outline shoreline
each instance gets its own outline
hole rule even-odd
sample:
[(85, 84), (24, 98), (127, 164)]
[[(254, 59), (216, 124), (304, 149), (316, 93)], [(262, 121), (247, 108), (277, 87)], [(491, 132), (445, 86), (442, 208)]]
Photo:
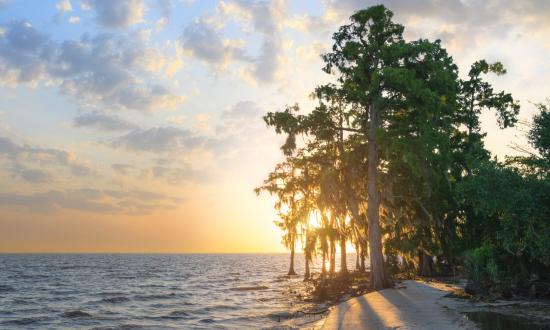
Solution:
[(550, 300), (530, 300), (526, 299), (510, 300), (482, 301), (477, 297), (468, 296), (464, 294), (465, 283), (455, 284), (434, 281), (406, 280), (399, 283), (393, 288), (368, 293), (364, 295), (347, 300), (331, 308), (320, 329), (326, 330), (337, 329), (347, 330), (362, 329), (451, 329), (473, 329), (498, 328), (503, 325), (514, 325), (523, 329), (536, 330), (550, 329)]

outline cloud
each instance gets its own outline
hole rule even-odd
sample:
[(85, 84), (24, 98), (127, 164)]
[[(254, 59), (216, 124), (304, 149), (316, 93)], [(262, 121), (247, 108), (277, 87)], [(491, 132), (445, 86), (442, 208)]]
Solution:
[(56, 5), (56, 10), (57, 8), (60, 12), (64, 12), (63, 13), (72, 11), (72, 6), (70, 0), (60, 0)]
[(111, 165), (112, 169), (117, 173), (123, 175), (127, 175), (129, 171), (130, 170), (134, 168), (134, 166), (129, 164), (126, 164), (116, 163)]
[(48, 62), (48, 58), (55, 52), (55, 47), (46, 35), (39, 32), (32, 27), (30, 23), (23, 21), (17, 21), (9, 24), (3, 27), (4, 31), (0, 36), (0, 85), (15, 85), (18, 83), (36, 84), (38, 80), (43, 78), (47, 72)]
[(506, 34), (513, 33), (519, 29), (531, 31), (550, 28), (547, 18), (550, 14), (550, 3), (545, 0), (526, 1), (518, 0), (470, 1), (454, 0), (448, 1), (426, 0), (411, 1), (389, 0), (379, 1), (349, 0), (324, 1), (324, 15), (315, 17), (307, 15), (293, 19), (291, 25), (300, 30), (304, 30), (313, 35), (325, 35), (347, 21), (350, 15), (358, 10), (367, 8), (372, 5), (383, 4), (395, 13), (395, 21), (404, 24), (406, 28), (405, 35), (413, 39), (429, 36), (443, 38), (444, 45), (452, 45), (455, 51), (471, 51), (488, 39), (500, 38)]
[(159, 31), (161, 30), (169, 23), (172, 10), (174, 5), (173, 0), (156, 0), (157, 6), (160, 11), (160, 17), (157, 21), (155, 25), (156, 25), (156, 30)]
[(72, 24), (78, 24), (80, 21), (81, 20), (79, 16), (70, 16), (68, 20), (69, 23)]
[[(187, 26), (180, 38), (182, 46), (190, 55), (211, 65), (217, 70), (224, 69), (232, 62), (239, 62), (245, 64), (244, 73), (245, 78), (256, 83), (269, 83), (275, 81), (280, 66), (284, 43), (281, 29), (283, 25), (278, 22), (285, 20), (286, 10), (286, 1), (278, 0), (268, 2), (260, 1), (244, 1), (235, 0), (220, 3), (214, 16), (205, 16)], [(220, 29), (230, 20), (234, 20), (239, 23), (245, 35), (255, 33), (260, 35), (262, 39), (259, 49), (255, 54), (250, 54), (245, 48), (246, 41), (225, 39)]]
[(22, 207), (31, 212), (54, 212), (61, 209), (84, 211), (96, 213), (117, 214), (122, 213), (139, 215), (148, 214), (154, 211), (169, 209), (173, 209), (184, 203), (183, 199), (153, 192), (135, 189), (134, 190), (84, 189), (74, 189), (72, 190), (52, 190), (25, 194), (15, 193), (0, 193), (0, 204), (11, 207), (16, 206)]
[(82, 114), (78, 116), (74, 119), (73, 124), (75, 127), (79, 127), (94, 128), (98, 130), (105, 131), (122, 131), (136, 129), (137, 125), (133, 124), (118, 116), (106, 114), (106, 113), (95, 111), (96, 112)]
[[(13, 163), (15, 167), (20, 167), (15, 172), (24, 177), (25, 169), (22, 165), (24, 161), (33, 164), (46, 164), (63, 167), (67, 169), (75, 176), (81, 177), (88, 176), (97, 175), (96, 171), (79, 161), (74, 155), (62, 150), (50, 148), (44, 148), (36, 146), (32, 146), (27, 144), (18, 144), (9, 138), (5, 137), (0, 137), (0, 156), (4, 156)], [(27, 172), (27, 178), (31, 178), (34, 174), (35, 179), (42, 175), (35, 173)]]
[(286, 20), (286, 13), (287, 1), (277, 0), (269, 2), (259, 1), (235, 0), (221, 5), (222, 11), (229, 15), (235, 15), (241, 19), (244, 23), (252, 25), (253, 30), (263, 35), (263, 41), (259, 53), (251, 62), (252, 66), (247, 69), (246, 73), (256, 81), (262, 83), (274, 81), (280, 65), (280, 59), (283, 49), (283, 42), (280, 22)]
[(87, 7), (95, 11), (97, 23), (106, 28), (115, 29), (123, 28), (143, 22), (146, 8), (142, 0), (86, 0), (87, 1), (82, 1)]
[(240, 101), (233, 106), (227, 109), (222, 112), (222, 119), (231, 120), (255, 120), (260, 118), (261, 111), (256, 103), (252, 101)]
[(280, 59), (282, 52), (282, 42), (280, 36), (274, 35), (276, 36), (267, 36), (261, 48), (259, 56), (253, 60), (253, 66), (246, 71), (247, 76), (251, 77), (254, 81), (262, 83), (267, 83), (275, 81), (280, 64)]
[(155, 80), (153, 75), (147, 74), (156, 70), (162, 74), (169, 63), (157, 51), (146, 46), (142, 37), (138, 33), (123, 37), (103, 34), (93, 37), (85, 34), (79, 41), (69, 40), (59, 43), (52, 40), (48, 36), (37, 31), (29, 22), (21, 21), (8, 23), (4, 35), (0, 35), (0, 85), (16, 86), (20, 84), (36, 85), (41, 81), (47, 83), (57, 83), (62, 93), (72, 98), (82, 106), (99, 105), (113, 109), (129, 109), (141, 111), (153, 111), (159, 109), (173, 108), (185, 100), (183, 96), (174, 94), (167, 88)]
[(148, 56), (152, 54), (140, 44), (127, 40), (118, 40), (106, 35), (101, 35), (92, 39), (84, 38), (80, 41), (66, 41), (61, 45), (58, 60), (52, 67), (50, 71), (55, 75), (64, 78), (61, 86), (62, 92), (82, 98), (89, 104), (99, 103), (113, 107), (150, 111), (161, 108), (172, 108), (183, 101), (183, 97), (174, 95), (164, 86), (154, 82), (140, 83), (139, 70), (144, 63), (150, 63)]
[(155, 127), (148, 129), (136, 129), (110, 142), (113, 147), (123, 147), (132, 151), (142, 151), (162, 153), (165, 152), (188, 152), (199, 149), (213, 142), (207, 137), (198, 135), (187, 129), (171, 127)]
[(221, 151), (232, 151), (258, 147), (262, 148), (271, 137), (266, 133), (270, 133), (263, 122), (262, 117), (263, 111), (256, 102), (250, 101), (240, 101), (223, 111), (219, 119), (221, 119), (215, 129), (217, 140), (221, 142), (217, 149)]
[[(141, 128), (135, 129), (123, 135), (109, 141), (108, 145), (115, 148), (124, 148), (131, 151), (156, 153), (160, 154), (185, 155), (195, 151), (209, 151), (217, 157), (224, 155), (252, 142), (263, 141), (266, 137), (267, 130), (261, 119), (262, 111), (254, 101), (241, 101), (223, 111), (218, 118), (210, 118), (200, 114), (196, 116), (200, 119), (204, 119), (197, 124), (211, 124), (212, 130), (199, 126), (197, 130), (168, 126), (154, 127), (147, 129)], [(182, 167), (185, 171), (169, 170), (160, 166), (156, 170), (148, 169), (150, 177), (171, 177), (170, 181), (178, 181), (177, 177), (181, 178), (185, 172), (192, 170), (186, 165)]]
[(209, 177), (207, 171), (196, 170), (187, 165), (183, 167), (177, 167), (155, 166), (142, 171), (141, 176), (147, 178), (159, 180), (162, 180), (170, 184), (178, 185), (187, 182), (204, 182), (208, 181)]
[(50, 181), (51, 176), (48, 172), (38, 169), (34, 169), (28, 168), (21, 164), (17, 164), (12, 167), (12, 172), (14, 176), (19, 177), (28, 182), (33, 183), (42, 183)]
[(223, 39), (220, 33), (213, 28), (204, 20), (198, 20), (187, 26), (180, 38), (182, 46), (190, 55), (203, 61), (214, 65), (218, 68), (224, 68), (230, 60), (237, 59), (245, 59), (244, 50), (243, 45), (237, 42)]

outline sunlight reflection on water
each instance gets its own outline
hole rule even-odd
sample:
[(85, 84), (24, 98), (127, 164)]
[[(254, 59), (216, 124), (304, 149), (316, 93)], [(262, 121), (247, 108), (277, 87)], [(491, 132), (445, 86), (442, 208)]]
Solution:
[[(300, 277), (289, 278), (285, 276), (288, 266), (289, 258), (287, 254), (181, 254), (60, 254), (56, 255), (40, 254), (0, 254), (0, 328), (24, 327), (29, 328), (58, 327), (82, 328), (125, 327), (146, 328), (185, 328), (208, 329), (220, 327), (227, 328), (263, 328), (281, 325), (281, 317), (307, 306), (295, 297), (304, 288)], [(298, 253), (296, 260), (296, 272), (303, 275), (303, 257)], [(348, 268), (353, 269), (355, 265), (355, 255), (348, 254)], [(318, 270), (321, 261), (317, 260), (312, 270)]]

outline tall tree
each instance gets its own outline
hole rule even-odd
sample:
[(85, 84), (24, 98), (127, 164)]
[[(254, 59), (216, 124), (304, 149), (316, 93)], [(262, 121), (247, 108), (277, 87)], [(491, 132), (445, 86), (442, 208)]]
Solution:
[[(371, 286), (376, 289), (388, 287), (389, 280), (384, 270), (384, 261), (382, 251), (380, 219), (381, 185), (387, 164), (392, 159), (386, 158), (390, 149), (385, 149), (381, 142), (397, 138), (396, 133), (402, 135), (403, 131), (395, 131), (390, 128), (393, 123), (401, 123), (401, 128), (408, 130), (406, 135), (413, 138), (421, 132), (427, 138), (443, 126), (437, 122), (441, 118), (448, 124), (449, 112), (453, 110), (456, 87), (456, 69), (451, 59), (440, 46), (439, 42), (420, 40), (413, 42), (405, 42), (402, 36), (404, 27), (392, 21), (393, 13), (380, 4), (358, 12), (351, 16), (351, 24), (343, 26), (332, 36), (335, 42), (332, 52), (324, 55), (326, 73), (339, 72), (338, 80), (345, 100), (350, 104), (357, 128), (350, 131), (365, 135), (367, 143), (367, 211), (371, 269)], [(426, 162), (407, 165), (418, 168)]]

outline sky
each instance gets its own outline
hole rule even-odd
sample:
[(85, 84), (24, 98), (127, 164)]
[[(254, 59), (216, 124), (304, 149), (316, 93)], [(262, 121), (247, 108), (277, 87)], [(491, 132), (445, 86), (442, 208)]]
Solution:
[[(139, 252), (178, 253), (283, 252), (279, 232), (273, 222), (276, 218), (272, 197), (255, 195), (253, 191), (282, 157), (279, 147), (283, 139), (266, 127), (261, 118), (267, 111), (276, 111), (297, 102), (307, 111), (314, 105), (309, 96), (315, 86), (334, 79), (321, 71), (322, 63), (319, 55), (330, 50), (332, 33), (357, 10), (379, 2), (351, 0), (225, 0), (0, 0), (0, 252)], [(509, 73), (502, 77), (487, 77), (497, 90), (510, 91), (521, 104), (520, 120), (528, 121), (535, 112), (534, 104), (550, 96), (550, 1), (494, 0), (429, 0), (407, 1), (390, 0), (381, 2), (395, 13), (394, 19), (405, 26), (405, 39), (440, 39), (465, 76), (474, 60), (502, 61)], [(522, 129), (498, 130), (493, 112), (482, 115), (483, 130), (487, 132), (486, 145), (499, 158), (515, 153), (512, 143), (526, 144)]]

